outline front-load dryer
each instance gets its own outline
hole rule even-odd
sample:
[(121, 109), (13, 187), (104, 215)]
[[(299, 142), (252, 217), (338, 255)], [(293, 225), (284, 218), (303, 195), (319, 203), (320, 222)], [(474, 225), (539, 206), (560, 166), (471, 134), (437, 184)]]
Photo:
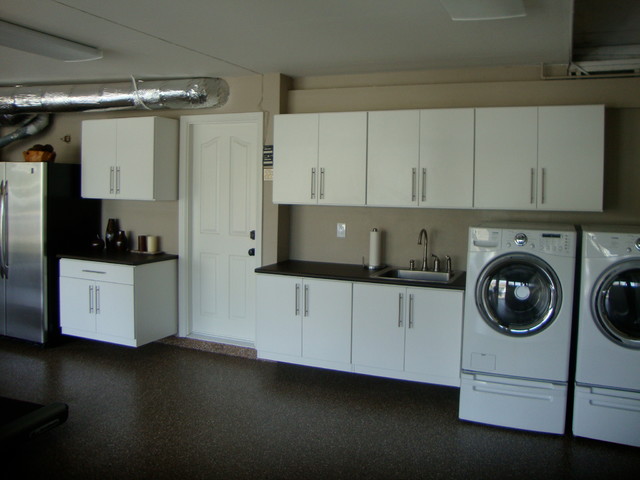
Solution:
[(498, 225), (470, 227), (462, 351), (462, 363), (459, 417), (466, 420), (495, 425), (551, 433), (564, 433), (565, 427), (570, 352), (577, 235), (574, 227), (567, 225)]
[(602, 226), (584, 226), (582, 236), (581, 278), (576, 361), (576, 379), (574, 400), (573, 431), (574, 435), (640, 447), (640, 227)]

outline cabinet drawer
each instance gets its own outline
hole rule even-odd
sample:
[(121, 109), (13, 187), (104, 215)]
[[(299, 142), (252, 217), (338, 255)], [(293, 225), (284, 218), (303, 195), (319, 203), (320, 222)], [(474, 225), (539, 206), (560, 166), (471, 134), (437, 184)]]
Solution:
[(133, 284), (135, 267), (127, 265), (99, 262), (94, 262), (70, 259), (60, 259), (60, 276), (70, 277), (91, 280), (125, 284)]

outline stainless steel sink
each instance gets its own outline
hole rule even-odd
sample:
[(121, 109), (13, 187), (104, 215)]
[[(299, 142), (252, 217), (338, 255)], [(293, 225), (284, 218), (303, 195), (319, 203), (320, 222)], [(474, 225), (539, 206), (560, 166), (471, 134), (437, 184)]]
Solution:
[(387, 268), (372, 275), (378, 278), (384, 278), (392, 280), (419, 281), (435, 283), (449, 283), (455, 279), (457, 272), (441, 272), (429, 271), (413, 270), (394, 268)]

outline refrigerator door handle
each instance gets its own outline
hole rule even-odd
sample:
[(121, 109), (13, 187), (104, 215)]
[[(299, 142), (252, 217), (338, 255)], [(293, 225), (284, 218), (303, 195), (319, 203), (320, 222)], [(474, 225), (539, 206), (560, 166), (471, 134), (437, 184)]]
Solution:
[(6, 206), (8, 182), (3, 180), (0, 185), (0, 272), (1, 278), (8, 278), (7, 251), (7, 234), (6, 212), (7, 204)]

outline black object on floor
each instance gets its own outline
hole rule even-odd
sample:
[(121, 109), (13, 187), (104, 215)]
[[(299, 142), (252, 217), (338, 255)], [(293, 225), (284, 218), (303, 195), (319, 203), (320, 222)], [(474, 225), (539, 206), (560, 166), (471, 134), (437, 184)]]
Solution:
[(61, 403), (55, 403), (44, 405), (12, 399), (4, 397), (0, 397), (0, 446), (12, 442), (29, 440), (65, 422), (68, 417), (68, 405)]

